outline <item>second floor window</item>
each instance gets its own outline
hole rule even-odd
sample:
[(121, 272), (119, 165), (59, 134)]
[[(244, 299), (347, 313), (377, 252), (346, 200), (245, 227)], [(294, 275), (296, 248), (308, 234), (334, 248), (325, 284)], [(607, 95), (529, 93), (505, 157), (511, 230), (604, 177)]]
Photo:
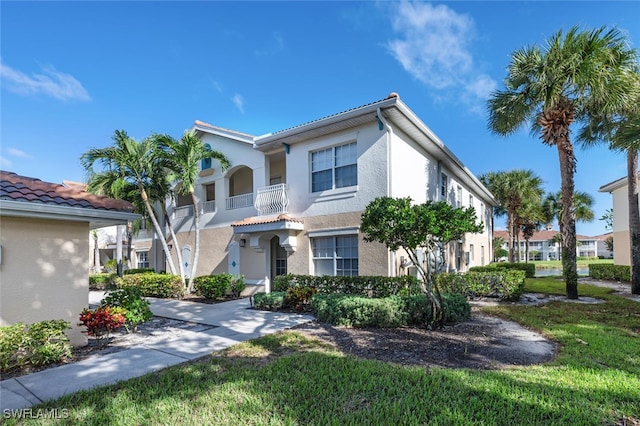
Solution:
[(326, 190), (347, 187), (357, 185), (357, 147), (356, 142), (311, 153), (311, 184), (312, 192), (318, 192)]
[(447, 196), (448, 186), (448, 178), (446, 174), (442, 173), (441, 176), (441, 200), (445, 200)]
[[(210, 169), (212, 166), (212, 159), (210, 158), (206, 158), (201, 160), (201, 169), (203, 170)], [(211, 150), (211, 146), (209, 144), (205, 144), (205, 146), (206, 150), (210, 151)]]

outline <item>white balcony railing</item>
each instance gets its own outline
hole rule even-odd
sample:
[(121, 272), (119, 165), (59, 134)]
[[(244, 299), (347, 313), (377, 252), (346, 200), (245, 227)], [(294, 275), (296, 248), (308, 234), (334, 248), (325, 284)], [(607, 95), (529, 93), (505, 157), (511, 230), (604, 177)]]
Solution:
[(202, 204), (202, 212), (205, 213), (209, 213), (214, 212), (216, 211), (216, 207), (215, 200), (210, 200), (212, 201), (204, 201)]
[(244, 194), (233, 196), (226, 198), (226, 209), (229, 210), (253, 206), (253, 193)]
[(193, 216), (193, 206), (191, 205), (186, 205), (188, 206), (184, 206), (176, 207), (174, 210), (174, 218), (181, 218)]
[(258, 211), (258, 216), (263, 216), (286, 213), (289, 202), (287, 195), (287, 188), (286, 184), (277, 184), (258, 189), (255, 203), (255, 207)]

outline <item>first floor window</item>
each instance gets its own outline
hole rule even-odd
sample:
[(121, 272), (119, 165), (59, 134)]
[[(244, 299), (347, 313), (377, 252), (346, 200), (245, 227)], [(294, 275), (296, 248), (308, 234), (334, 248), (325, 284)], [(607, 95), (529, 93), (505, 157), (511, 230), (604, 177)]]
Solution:
[(137, 252), (137, 257), (138, 261), (137, 266), (140, 269), (145, 269), (150, 267), (149, 258), (149, 254), (148, 250), (143, 252)]
[(358, 276), (358, 238), (354, 235), (348, 235), (346, 236), (325, 237), (313, 238), (311, 240), (315, 276), (327, 275), (336, 276)]

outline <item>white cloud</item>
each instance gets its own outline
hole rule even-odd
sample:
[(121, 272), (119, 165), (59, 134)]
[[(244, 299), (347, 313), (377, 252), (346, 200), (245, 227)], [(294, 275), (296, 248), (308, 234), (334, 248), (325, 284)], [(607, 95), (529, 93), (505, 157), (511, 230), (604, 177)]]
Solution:
[(2, 156), (0, 156), (0, 168), (4, 170), (7, 170), (11, 168), (13, 164), (10, 160)]
[(25, 152), (19, 149), (11, 147), (10, 146), (7, 150), (8, 154), (15, 157), (26, 158), (28, 159), (33, 157)]
[(243, 114), (244, 114), (244, 98), (239, 94), (235, 94), (231, 99), (233, 103), (239, 111)]
[(389, 41), (386, 46), (390, 52), (409, 74), (428, 87), (437, 91), (454, 91), (456, 97), (470, 106), (486, 99), (488, 95), (497, 85), (490, 77), (477, 73), (470, 47), (474, 31), (474, 22), (469, 16), (457, 13), (452, 9), (444, 5), (435, 6), (430, 4), (405, 1), (392, 5), (392, 27), (398, 37)]
[(256, 56), (268, 56), (273, 55), (283, 50), (285, 44), (283, 36), (278, 32), (273, 32), (271, 37), (271, 41), (268, 46), (260, 50), (256, 50), (255, 53)]
[(41, 74), (36, 74), (28, 75), (12, 68), (0, 62), (0, 76), (5, 87), (14, 92), (23, 95), (44, 94), (62, 100), (75, 100), (88, 101), (91, 99), (88, 93), (79, 81), (71, 75), (57, 71), (54, 67), (50, 66), (44, 67)]
[(223, 89), (222, 85), (217, 81), (213, 81), (212, 84), (213, 87), (217, 92), (222, 93)]

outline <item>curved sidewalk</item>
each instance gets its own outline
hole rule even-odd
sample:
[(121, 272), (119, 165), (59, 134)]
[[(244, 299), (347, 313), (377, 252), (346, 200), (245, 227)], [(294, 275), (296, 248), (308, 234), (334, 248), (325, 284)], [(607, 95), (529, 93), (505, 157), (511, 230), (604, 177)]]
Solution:
[[(139, 376), (201, 357), (213, 352), (221, 350), (238, 343), (287, 329), (314, 319), (313, 316), (253, 310), (247, 298), (216, 304), (206, 304), (168, 299), (149, 298), (152, 312), (156, 316), (201, 323), (216, 327), (203, 331), (189, 331), (162, 341), (137, 346), (114, 353), (103, 355), (97, 354), (81, 361), (45, 370), (25, 376), (0, 381), (0, 411), (4, 414), (9, 410), (18, 410), (85, 389), (111, 384)], [(94, 303), (99, 294), (91, 293), (90, 303)]]

